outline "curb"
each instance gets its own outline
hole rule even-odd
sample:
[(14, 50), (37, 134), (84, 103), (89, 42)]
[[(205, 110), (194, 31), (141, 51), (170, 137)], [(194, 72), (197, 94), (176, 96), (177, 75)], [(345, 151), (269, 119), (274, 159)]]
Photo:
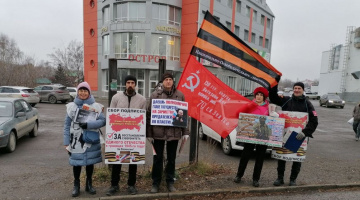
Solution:
[(223, 189), (207, 191), (195, 191), (183, 192), (167, 193), (147, 194), (143, 194), (128, 196), (129, 195), (123, 196), (101, 197), (100, 200), (130, 200), (151, 199), (155, 199), (168, 198), (179, 199), (183, 197), (194, 196), (200, 196), (222, 194), (227, 194), (231, 193), (235, 194), (242, 193), (274, 193), (278, 192), (301, 191), (307, 190), (307, 191), (320, 189), (325, 190), (344, 188), (354, 188), (359, 187), (360, 189), (360, 184), (327, 184), (323, 185), (317, 185), (295, 186), (291, 187), (287, 186), (272, 187), (262, 188), (255, 188), (231, 189)]

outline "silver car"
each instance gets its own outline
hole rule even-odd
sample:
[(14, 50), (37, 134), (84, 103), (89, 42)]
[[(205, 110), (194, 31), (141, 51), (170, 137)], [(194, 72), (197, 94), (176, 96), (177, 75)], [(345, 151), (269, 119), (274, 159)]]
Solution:
[(12, 98), (21, 98), (27, 101), (30, 105), (34, 107), (40, 100), (39, 94), (32, 88), (15, 86), (1, 86), (0, 89), (0, 98), (5, 98), (3, 97)]
[(67, 87), (67, 91), (68, 90), (70, 94), (70, 99), (71, 97), (70, 101), (74, 101), (74, 100), (77, 95), (77, 88), (75, 87)]
[(334, 94), (326, 94), (322, 96), (321, 97), (319, 101), (320, 106), (325, 105), (327, 107), (337, 107), (344, 108), (345, 105), (345, 101), (341, 99), (338, 95)]
[(38, 117), (38, 109), (31, 107), (29, 103), (22, 99), (16, 98), (0, 98), (0, 148), (4, 148), (8, 152), (12, 152), (16, 150), (17, 140), (27, 134), (31, 137), (36, 137), (38, 133), (39, 118)]
[(69, 92), (66, 88), (65, 86), (59, 85), (41, 85), (43, 86), (38, 86), (33, 89), (40, 94), (40, 102), (45, 101), (47, 101), (53, 104), (58, 103), (56, 102), (60, 101), (63, 103), (65, 103), (71, 99)]

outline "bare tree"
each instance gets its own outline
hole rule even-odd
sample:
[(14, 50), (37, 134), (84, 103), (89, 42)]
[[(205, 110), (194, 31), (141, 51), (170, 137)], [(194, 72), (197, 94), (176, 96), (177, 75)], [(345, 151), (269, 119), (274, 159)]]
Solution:
[(75, 40), (72, 40), (68, 45), (68, 46), (62, 49), (58, 48), (52, 53), (47, 55), (51, 58), (54, 66), (61, 66), (65, 69), (68, 76), (75, 74), (76, 78), (76, 84), (80, 83), (83, 79), (83, 43)]

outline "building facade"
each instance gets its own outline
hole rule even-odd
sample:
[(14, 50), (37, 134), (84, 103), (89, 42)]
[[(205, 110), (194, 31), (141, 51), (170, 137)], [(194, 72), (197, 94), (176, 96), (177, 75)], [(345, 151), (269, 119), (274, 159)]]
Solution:
[[(270, 62), (274, 16), (264, 0), (130, 0), (84, 0), (84, 76), (94, 90), (94, 94), (100, 97), (106, 97), (109, 87), (108, 71), (110, 58), (118, 59), (117, 64), (118, 71), (117, 80), (118, 91), (122, 91), (126, 88), (123, 82), (126, 75), (131, 74), (137, 76), (137, 91), (148, 98), (158, 81), (159, 59), (166, 59), (166, 70), (172, 72), (178, 81), (190, 52), (205, 14), (207, 10), (239, 37), (266, 59)], [(205, 60), (201, 60), (202, 64), (225, 83), (243, 95), (250, 94), (257, 84), (249, 81), (231, 72), (225, 70)]]
[(319, 86), (319, 94), (321, 95), (329, 93), (336, 93), (340, 95), (344, 100), (349, 101), (355, 102), (360, 101), (360, 28), (348, 27), (346, 37), (345, 44), (335, 45), (331, 45), (330, 50), (322, 53), (321, 69), (320, 73)]

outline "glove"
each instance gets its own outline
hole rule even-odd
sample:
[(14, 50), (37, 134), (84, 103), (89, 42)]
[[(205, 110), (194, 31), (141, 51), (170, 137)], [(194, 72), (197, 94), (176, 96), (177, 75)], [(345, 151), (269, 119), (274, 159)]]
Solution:
[(303, 132), (299, 132), (296, 136), (296, 139), (301, 140), (305, 138), (305, 134)]
[(147, 137), (148, 143), (149, 141), (152, 145), (154, 143), (154, 139), (149, 137), (148, 139)]
[(183, 138), (181, 139), (186, 141), (189, 137), (189, 135), (184, 135), (181, 137)]
[(79, 126), (83, 129), (87, 129), (87, 123), (79, 123)]

